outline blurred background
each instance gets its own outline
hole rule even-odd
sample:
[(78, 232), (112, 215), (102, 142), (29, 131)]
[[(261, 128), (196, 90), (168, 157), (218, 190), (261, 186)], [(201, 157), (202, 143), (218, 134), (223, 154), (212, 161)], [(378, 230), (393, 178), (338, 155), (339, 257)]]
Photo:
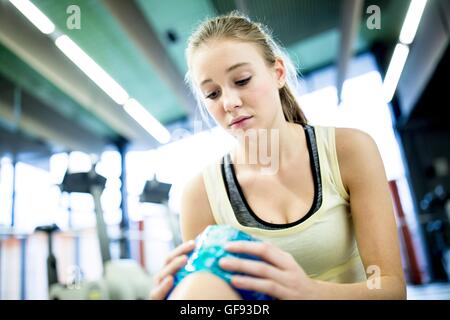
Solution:
[(142, 298), (146, 293), (121, 282), (123, 278), (143, 283), (162, 266), (166, 254), (180, 242), (178, 222), (180, 193), (185, 183), (207, 164), (231, 148), (234, 141), (219, 128), (205, 125), (184, 80), (187, 69), (183, 54), (187, 39), (200, 20), (236, 9), (267, 25), (297, 66), (299, 84), (298, 99), (311, 124), (358, 128), (370, 134), (375, 140), (381, 153), (389, 181), (396, 214), (404, 268), (408, 283), (409, 299), (450, 299), (450, 175), (450, 127), (443, 111), (448, 105), (447, 95), (450, 70), (450, 2), (446, 0), (413, 1), (405, 0), (280, 0), (276, 1), (240, 0), (0, 0), (0, 299), (59, 299)]

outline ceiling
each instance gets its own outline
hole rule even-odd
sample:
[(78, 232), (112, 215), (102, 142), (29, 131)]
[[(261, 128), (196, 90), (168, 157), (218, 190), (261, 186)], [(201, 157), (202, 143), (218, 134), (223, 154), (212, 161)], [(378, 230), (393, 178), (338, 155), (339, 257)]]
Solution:
[[(345, 57), (342, 53), (344, 38), (349, 32), (347, 19), (344, 13), (358, 1), (297, 0), (262, 1), (258, 0), (129, 0), (31, 0), (34, 4), (51, 19), (59, 31), (66, 34), (74, 41), (124, 88), (130, 96), (136, 99), (157, 119), (171, 131), (180, 128), (191, 129), (191, 122), (195, 114), (193, 99), (182, 82), (187, 69), (184, 59), (184, 50), (187, 38), (198, 22), (207, 17), (239, 9), (269, 26), (280, 43), (284, 45), (299, 67), (299, 74), (305, 75), (320, 68), (341, 62)], [(103, 146), (121, 137), (130, 141), (133, 147), (147, 149), (160, 145), (156, 141), (59, 51), (49, 37), (41, 33), (6, 0), (0, 0), (0, 126), (3, 132), (15, 133), (47, 144), (50, 151), (76, 149), (88, 152), (99, 152)], [(405, 0), (364, 1), (358, 12), (355, 27), (355, 39), (350, 39), (349, 53), (354, 54), (370, 50), (374, 43), (383, 43), (387, 46), (393, 46), (397, 39), (409, 2)], [(365, 20), (370, 16), (365, 11), (369, 5), (379, 5), (381, 13), (381, 30), (368, 30)], [(79, 6), (81, 14), (81, 29), (68, 30), (66, 23), (69, 16), (65, 9), (74, 4)]]

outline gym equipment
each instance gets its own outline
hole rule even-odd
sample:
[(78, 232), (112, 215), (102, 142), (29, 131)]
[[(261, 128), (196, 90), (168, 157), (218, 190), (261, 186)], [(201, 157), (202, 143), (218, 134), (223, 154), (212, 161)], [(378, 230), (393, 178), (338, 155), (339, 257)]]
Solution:
[(74, 300), (79, 299), (83, 300), (96, 299), (111, 299), (115, 300), (124, 299), (129, 300), (144, 299), (148, 299), (151, 290), (152, 280), (150, 276), (141, 268), (137, 262), (131, 259), (122, 259), (112, 260), (110, 250), (110, 240), (108, 236), (106, 225), (104, 221), (100, 198), (105, 186), (106, 180), (103, 176), (97, 174), (92, 166), (90, 172), (74, 173), (67, 172), (60, 187), (62, 191), (69, 192), (88, 193), (93, 196), (95, 209), (96, 221), (96, 228), (98, 236), (101, 256), (103, 264), (103, 277), (97, 281), (72, 283), (67, 285), (58, 283), (58, 275), (56, 265), (56, 259), (52, 250), (52, 234), (60, 229), (55, 225), (39, 227), (35, 230), (46, 232), (48, 236), (48, 243), (49, 255), (47, 259), (47, 267), (50, 299), (61, 300), (69, 299)]
[[(230, 241), (261, 241), (248, 234), (228, 225), (210, 225), (195, 240), (196, 244), (194, 249), (188, 256), (188, 260), (185, 266), (176, 273), (174, 279), (174, 287), (189, 274), (201, 271), (208, 271), (220, 277), (230, 284), (232, 275), (241, 273), (232, 272), (222, 269), (219, 265), (219, 259), (226, 257), (233, 257), (256, 260), (260, 260), (260, 258), (255, 256), (239, 253), (233, 253), (229, 252), (224, 249), (225, 244)], [(241, 295), (244, 300), (273, 300), (272, 297), (260, 292), (246, 290), (235, 288), (237, 292)]]
[(8, 251), (3, 249), (3, 242), (12, 239), (19, 241), (20, 248), (19, 263), (19, 297), (22, 301), (26, 299), (26, 286), (27, 280), (26, 273), (27, 257), (26, 253), (29, 234), (28, 232), (18, 230), (14, 227), (0, 225), (0, 300), (6, 298), (2, 296), (3, 291), (2, 284), (2, 272), (5, 271), (1, 269), (5, 266), (4, 262), (8, 261), (9, 257), (4, 255)]
[(167, 209), (167, 213), (166, 217), (172, 234), (173, 240), (173, 246), (176, 247), (182, 243), (181, 234), (179, 227), (179, 223), (177, 215), (175, 215), (169, 207), (168, 203), (169, 195), (170, 190), (172, 186), (171, 184), (163, 183), (157, 180), (155, 175), (152, 180), (146, 181), (144, 188), (140, 196), (140, 202), (144, 202), (161, 204)]
[(450, 195), (442, 185), (438, 185), (431, 191), (426, 194), (420, 202), (421, 209), (426, 213), (422, 215), (422, 221), (425, 225), (425, 235), (429, 248), (433, 278), (437, 281), (450, 281), (450, 216), (449, 207)]
[(395, 208), (395, 212), (398, 223), (399, 229), (399, 234), (405, 247), (405, 251), (404, 251), (406, 262), (405, 260), (406, 267), (405, 274), (409, 282), (416, 285), (423, 283), (423, 278), (421, 270), (419, 265), (415, 247), (408, 224), (403, 209), (400, 197), (396, 180), (389, 181), (389, 185), (393, 202)]

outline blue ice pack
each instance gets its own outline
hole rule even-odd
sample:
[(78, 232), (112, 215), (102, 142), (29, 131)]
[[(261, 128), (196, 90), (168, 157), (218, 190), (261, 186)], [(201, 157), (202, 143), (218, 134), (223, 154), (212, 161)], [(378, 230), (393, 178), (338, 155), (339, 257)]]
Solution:
[[(229, 252), (224, 249), (226, 243), (232, 241), (261, 241), (248, 234), (228, 225), (210, 225), (195, 239), (195, 248), (188, 256), (188, 260), (185, 266), (178, 271), (174, 276), (174, 288), (189, 274), (202, 271), (207, 271), (212, 273), (226, 281), (231, 287), (231, 276), (243, 273), (232, 272), (222, 269), (219, 265), (220, 258), (230, 257), (257, 260), (262, 260), (258, 257), (246, 254)], [(272, 300), (274, 298), (263, 293), (241, 289), (233, 287), (241, 296), (245, 300)]]

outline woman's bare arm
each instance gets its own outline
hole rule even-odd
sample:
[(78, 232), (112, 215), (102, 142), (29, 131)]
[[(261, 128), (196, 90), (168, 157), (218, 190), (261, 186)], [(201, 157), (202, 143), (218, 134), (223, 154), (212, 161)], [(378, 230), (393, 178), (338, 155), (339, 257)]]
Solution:
[(380, 289), (370, 288), (366, 282), (353, 284), (338, 284), (319, 282), (325, 296), (320, 298), (341, 299), (370, 299), (374, 298), (385, 299), (406, 299), (406, 293), (404, 277), (401, 261), (398, 236), (391, 197), (383, 163), (375, 142), (368, 134), (356, 129), (336, 128), (336, 145), (340, 170), (343, 183), (350, 195), (350, 205), (358, 247), (366, 272), (371, 265), (380, 270)]
[(183, 242), (194, 239), (199, 234), (209, 225), (216, 224), (211, 209), (201, 173), (200, 173), (187, 183), (184, 189), (181, 201), (180, 223)]

